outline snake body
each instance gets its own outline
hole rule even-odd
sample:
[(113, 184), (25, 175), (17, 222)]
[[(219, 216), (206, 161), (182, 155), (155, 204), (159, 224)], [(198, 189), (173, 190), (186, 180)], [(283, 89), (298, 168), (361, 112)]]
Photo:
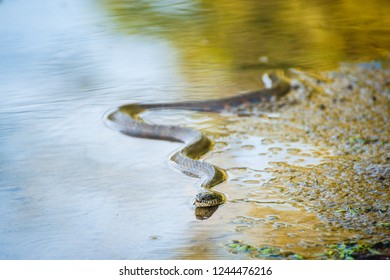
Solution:
[(225, 202), (225, 196), (221, 193), (211, 189), (211, 188), (227, 179), (226, 171), (216, 166), (204, 161), (198, 159), (212, 148), (213, 142), (203, 134), (197, 130), (186, 127), (171, 125), (152, 124), (144, 121), (141, 116), (142, 112), (149, 110), (174, 109), (189, 110), (205, 112), (220, 112), (244, 105), (250, 103), (257, 103), (268, 102), (276, 98), (284, 96), (290, 89), (290, 84), (284, 79), (275, 74), (270, 74), (269, 77), (272, 82), (272, 87), (245, 93), (236, 96), (224, 98), (201, 101), (145, 104), (130, 104), (122, 106), (108, 113), (105, 119), (108, 126), (125, 134), (133, 137), (164, 140), (184, 143), (184, 147), (171, 156), (171, 161), (185, 174), (202, 179), (201, 188), (203, 191), (196, 196), (194, 204), (196, 208), (196, 215), (198, 219), (205, 219), (211, 216), (221, 204)]

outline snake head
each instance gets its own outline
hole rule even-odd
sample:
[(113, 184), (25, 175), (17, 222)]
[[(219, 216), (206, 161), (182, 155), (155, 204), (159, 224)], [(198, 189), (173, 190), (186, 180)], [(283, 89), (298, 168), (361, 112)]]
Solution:
[(220, 194), (222, 193), (214, 192), (203, 192), (198, 194), (197, 194), (195, 199), (194, 204), (196, 207), (212, 207), (220, 205), (224, 203), (225, 199), (224, 195)]

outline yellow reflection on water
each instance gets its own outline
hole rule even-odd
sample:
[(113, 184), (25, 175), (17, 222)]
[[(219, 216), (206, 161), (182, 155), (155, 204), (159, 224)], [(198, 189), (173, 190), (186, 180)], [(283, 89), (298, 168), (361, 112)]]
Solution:
[(247, 69), (302, 67), (313, 69), (324, 69), (333, 67), (341, 61), (364, 60), (381, 57), (389, 53), (390, 33), (390, 2), (386, 0), (362, 1), (349, 0), (335, 1), (318, 0), (314, 1), (295, 0), (289, 1), (254, 1), (250, 0), (234, 1), (217, 0), (213, 1), (200, 0), (196, 1), (151, 1), (105, 0), (107, 7), (114, 16), (114, 20), (120, 30), (128, 34), (141, 33), (164, 38), (177, 47), (184, 69), (201, 69), (205, 72), (226, 69), (233, 71)]

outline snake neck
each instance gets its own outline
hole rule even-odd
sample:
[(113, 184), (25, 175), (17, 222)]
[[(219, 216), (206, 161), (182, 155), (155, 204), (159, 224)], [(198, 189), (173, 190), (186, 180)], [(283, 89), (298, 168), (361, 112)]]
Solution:
[(198, 160), (213, 147), (214, 143), (200, 132), (191, 128), (167, 125), (161, 125), (145, 123), (140, 114), (146, 109), (136, 104), (130, 104), (122, 107), (118, 110), (111, 113), (108, 117), (111, 126), (125, 134), (131, 136), (143, 138), (165, 140), (184, 143), (186, 145), (171, 157), (171, 160), (176, 163), (176, 167), (186, 174), (195, 177), (204, 178), (200, 188), (209, 189), (227, 179), (227, 175), (224, 170), (204, 161)]

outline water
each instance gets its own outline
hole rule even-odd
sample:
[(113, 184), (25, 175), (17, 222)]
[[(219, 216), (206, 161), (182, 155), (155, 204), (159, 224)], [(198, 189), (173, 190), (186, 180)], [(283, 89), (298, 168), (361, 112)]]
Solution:
[[(181, 145), (171, 143), (126, 137), (105, 127), (102, 118), (107, 110), (129, 102), (200, 99), (221, 96), (256, 87), (259, 72), (271, 68), (304, 67), (325, 68), (344, 60), (379, 57), (389, 45), (387, 1), (370, 1), (366, 8), (366, 25), (362, 26), (352, 1), (339, 1), (328, 8), (320, 0), (298, 13), (300, 1), (285, 7), (279, 0), (265, 7), (248, 0), (230, 4), (215, 0), (212, 4), (201, 1), (151, 1), (147, 2), (68, 0), (14, 1), (0, 1), (0, 204), (0, 259), (83, 259), (246, 258), (229, 253), (226, 244), (235, 239), (285, 246), (292, 243), (300, 252), (311, 250), (304, 244), (318, 242), (320, 234), (304, 234), (321, 225), (315, 216), (278, 197), (276, 192), (264, 185), (272, 177), (267, 170), (273, 162), (285, 161), (296, 165), (317, 164), (323, 160), (318, 154), (291, 155), (291, 151), (316, 148), (297, 143), (264, 143), (264, 134), (243, 139), (232, 129), (226, 131), (226, 119), (220, 116), (209, 116), (165, 118), (174, 123), (186, 124), (209, 131), (216, 140), (223, 144), (205, 158), (229, 170), (231, 180), (218, 188), (227, 194), (230, 201), (209, 220), (199, 222), (195, 219), (191, 202), (197, 192), (195, 180), (174, 171), (167, 162), (168, 156)], [(272, 215), (292, 226), (277, 233), (273, 232), (275, 225)], [(324, 12), (333, 7), (347, 9), (350, 14), (332, 15)], [(316, 38), (303, 36), (304, 24), (308, 24)], [(343, 46), (345, 32), (354, 39), (351, 46)], [(264, 15), (267, 8), (274, 12), (274, 16), (257, 17), (257, 12)], [(330, 26), (329, 16), (345, 19)], [(323, 46), (330, 39), (333, 43), (327, 51)], [(268, 160), (259, 163), (259, 153)], [(216, 136), (218, 131), (228, 134), (222, 137)]]

